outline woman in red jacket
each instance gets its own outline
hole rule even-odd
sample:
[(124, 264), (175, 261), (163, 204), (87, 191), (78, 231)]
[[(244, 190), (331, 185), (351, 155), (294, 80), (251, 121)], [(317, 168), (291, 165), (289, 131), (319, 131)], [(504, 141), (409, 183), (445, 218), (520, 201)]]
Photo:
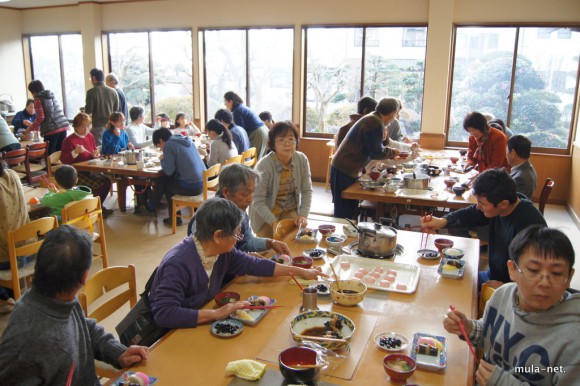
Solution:
[(465, 169), (476, 167), (479, 173), (491, 168), (500, 168), (504, 167), (509, 170), (509, 166), (506, 159), (506, 154), (507, 138), (503, 132), (489, 126), (485, 117), (480, 112), (470, 112), (465, 118), (463, 124), (464, 129), (470, 134), (467, 158)]
[[(89, 132), (91, 128), (91, 120), (90, 116), (84, 113), (79, 113), (74, 119), (72, 124), (74, 132), (63, 140), (60, 160), (65, 164), (72, 164), (98, 158), (100, 155), (93, 135)], [(78, 184), (90, 187), (94, 196), (100, 197), (102, 206), (110, 190), (111, 182), (107, 176), (101, 173), (94, 173), (78, 172)], [(106, 215), (112, 214), (113, 210), (103, 207), (103, 214)]]

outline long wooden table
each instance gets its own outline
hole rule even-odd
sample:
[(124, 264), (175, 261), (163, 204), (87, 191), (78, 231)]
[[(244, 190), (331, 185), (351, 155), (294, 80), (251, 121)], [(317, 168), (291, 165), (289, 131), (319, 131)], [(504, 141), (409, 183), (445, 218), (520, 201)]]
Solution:
[[(118, 199), (118, 204), (121, 212), (126, 212), (126, 190), (129, 185), (131, 177), (138, 178), (142, 178), (152, 180), (156, 179), (163, 175), (160, 166), (149, 167), (142, 169), (137, 169), (136, 165), (126, 165), (128, 164), (113, 161), (105, 162), (100, 161), (96, 163), (92, 161), (84, 161), (72, 165), (79, 171), (98, 173), (103, 173), (113, 175), (117, 183)], [(120, 155), (116, 157), (119, 160), (124, 159)]]
[[(378, 332), (395, 331), (404, 335), (411, 343), (414, 333), (421, 332), (447, 337), (447, 366), (444, 370), (434, 371), (418, 369), (407, 382), (425, 385), (472, 385), (474, 363), (466, 343), (445, 331), (442, 324), (443, 316), (450, 304), (471, 315), (477, 315), (476, 285), (479, 248), (479, 240), (445, 236), (455, 241), (456, 246), (465, 251), (466, 269), (463, 280), (444, 279), (437, 274), (438, 261), (425, 261), (417, 257), (421, 237), (421, 233), (400, 231), (397, 242), (405, 247), (405, 254), (395, 257), (395, 262), (421, 266), (421, 272), (416, 293), (408, 294), (369, 290), (363, 302), (353, 307), (344, 307), (333, 304), (328, 297), (319, 297), (318, 308), (343, 313), (360, 323), (352, 338), (352, 357), (345, 362), (355, 368), (351, 378), (336, 376), (344, 373), (341, 364), (336, 369), (323, 371), (321, 380), (332, 384), (345, 385), (365, 385), (394, 384), (384, 372), (382, 360), (387, 353), (374, 346), (373, 338)], [(301, 303), (301, 293), (297, 287), (289, 284), (289, 277), (263, 278), (248, 276), (236, 278), (226, 289), (238, 292), (244, 298), (253, 295), (265, 295), (277, 300), (277, 304), (285, 307), (273, 309), (255, 326), (246, 326), (240, 335), (231, 339), (222, 339), (211, 335), (209, 325), (202, 325), (197, 328), (174, 330), (152, 347), (148, 364), (130, 370), (144, 372), (157, 378), (159, 386), (187, 383), (209, 385), (228, 385), (233, 379), (225, 375), (225, 368), (228, 362), (241, 359), (257, 359), (266, 363), (270, 371), (278, 371), (278, 362), (262, 359), (296, 344), (292, 341), (288, 321), (296, 314)], [(295, 230), (285, 239), (295, 256), (313, 245), (294, 242)], [(336, 258), (328, 255), (315, 262), (326, 270), (329, 262)], [(326, 243), (318, 235), (318, 247), (326, 249)], [(310, 221), (310, 226), (317, 227), (321, 222)], [(342, 233), (342, 224), (336, 224), (338, 233)], [(433, 235), (427, 246), (433, 248)], [(214, 307), (213, 299), (205, 308)], [(286, 346), (279, 346), (282, 341)]]
[(40, 201), (49, 190), (45, 188), (34, 187), (25, 185), (23, 189), (26, 204), (26, 208), (30, 219), (31, 220), (37, 219), (41, 217), (50, 216), (51, 209), (41, 204), (35, 205), (29, 205), (29, 200), (34, 197), (37, 197)]

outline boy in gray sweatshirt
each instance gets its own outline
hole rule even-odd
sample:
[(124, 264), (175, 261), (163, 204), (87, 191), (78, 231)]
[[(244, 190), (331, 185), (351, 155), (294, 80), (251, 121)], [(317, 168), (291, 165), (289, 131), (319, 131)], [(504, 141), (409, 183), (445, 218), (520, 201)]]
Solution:
[(443, 322), (445, 329), (463, 338), (458, 322), (463, 323), (470, 340), (478, 347), (483, 349), (483, 357), (476, 372), (476, 380), (479, 385), (575, 385), (580, 379), (580, 342), (578, 335), (580, 324), (580, 294), (567, 291), (574, 272), (574, 250), (569, 239), (559, 230), (538, 225), (532, 225), (519, 233), (509, 246), (510, 259), (507, 263), (512, 283), (504, 284), (496, 290), (488, 302), (482, 320), (469, 320), (462, 312), (449, 310)]

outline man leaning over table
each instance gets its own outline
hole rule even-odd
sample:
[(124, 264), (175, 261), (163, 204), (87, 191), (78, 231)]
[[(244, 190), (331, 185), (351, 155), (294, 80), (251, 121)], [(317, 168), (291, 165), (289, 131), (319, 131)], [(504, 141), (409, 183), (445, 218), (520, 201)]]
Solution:
[(358, 200), (348, 200), (341, 197), (342, 192), (356, 181), (360, 173), (372, 159), (392, 159), (399, 155), (399, 150), (390, 148), (383, 145), (385, 127), (394, 119), (399, 110), (399, 102), (393, 98), (385, 98), (380, 100), (374, 112), (368, 114), (356, 122), (349, 131), (333, 157), (331, 165), (331, 188), (334, 205), (334, 217), (347, 218), (352, 218), (358, 204)]
[(220, 292), (226, 275), (250, 275), (264, 277), (295, 275), (312, 281), (319, 276), (327, 277), (318, 267), (309, 269), (279, 264), (271, 260), (258, 258), (237, 250), (234, 246), (242, 239), (241, 230), (244, 217), (242, 211), (232, 201), (217, 197), (212, 197), (204, 202), (196, 212), (196, 228), (193, 234), (171, 248), (162, 259), (155, 276), (148, 296), (155, 321), (160, 328), (188, 328), (226, 318), (233, 312), (247, 306), (248, 302), (240, 301), (227, 304), (219, 308), (201, 308)]
[(137, 346), (126, 347), (109, 334), (92, 319), (86, 318), (76, 296), (86, 281), (92, 261), (92, 240), (88, 233), (71, 226), (64, 225), (48, 233), (36, 257), (35, 270), (32, 286), (18, 301), (2, 337), (0, 345), (0, 384), (5, 386), (12, 385), (100, 385), (95, 370), (95, 359), (101, 360), (118, 368), (126, 367), (146, 361), (149, 355), (147, 347)]
[[(161, 128), (153, 131), (153, 144), (161, 149), (163, 153), (161, 159), (161, 167), (164, 175), (159, 178), (150, 199), (146, 204), (147, 210), (154, 212), (159, 205), (164, 194), (170, 209), (172, 205), (172, 196), (177, 195), (182, 195), (193, 196), (201, 194), (203, 190), (203, 172), (206, 168), (195, 145), (189, 137), (185, 137), (180, 134), (172, 135), (171, 131), (167, 128)], [(170, 216), (162, 221), (169, 226), (172, 222), (171, 215), (173, 215), (170, 210)], [(182, 225), (182, 219), (177, 217), (177, 225)]]
[(477, 204), (450, 213), (441, 218), (434, 217), (421, 219), (422, 226), (433, 229), (448, 228), (472, 228), (485, 225), (489, 225), (489, 243), (488, 250), (489, 270), (479, 272), (478, 287), (486, 282), (491, 286), (496, 288), (507, 282), (511, 282), (507, 264), (509, 254), (508, 247), (513, 238), (522, 230), (533, 224), (538, 224), (546, 226), (546, 221), (537, 208), (522, 194), (516, 192), (516, 184), (509, 174), (504, 170), (495, 168), (487, 170), (477, 176), (473, 183), (473, 194), (477, 200)]

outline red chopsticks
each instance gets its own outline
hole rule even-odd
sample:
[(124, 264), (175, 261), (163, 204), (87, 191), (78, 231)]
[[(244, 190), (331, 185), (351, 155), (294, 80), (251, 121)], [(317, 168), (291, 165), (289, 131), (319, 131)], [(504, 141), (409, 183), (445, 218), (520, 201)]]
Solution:
[(289, 274), (291, 277), (295, 282), (302, 292), (303, 290), (304, 292), (304, 289), (297, 280), (292, 273)]
[[(468, 345), (470, 350), (474, 357), (476, 363), (480, 362), (479, 361), (474, 348), (467, 334), (464, 326), (462, 322), (460, 320), (459, 325), (459, 327)], [(456, 309), (454, 306), (450, 304), (450, 308), (454, 313)]]
[(250, 306), (245, 306), (241, 309), (250, 309), (250, 310), (254, 309), (259, 310), (272, 309), (281, 307), (285, 307), (281, 305), (262, 306), (256, 306), (248, 305)]
[[(426, 249), (429, 235), (430, 233), (434, 233), (434, 231), (429, 228), (421, 226), (421, 237), (422, 235), (421, 242), (421, 249)], [(424, 212), (424, 222), (427, 222), (432, 220), (432, 215), (427, 216), (427, 212)], [(426, 235), (425, 239), (424, 237)], [(423, 238), (424, 239), (424, 243), (423, 240)]]
[(72, 386), (72, 382), (74, 373), (75, 365), (74, 360), (73, 360), (68, 376), (66, 386)]

